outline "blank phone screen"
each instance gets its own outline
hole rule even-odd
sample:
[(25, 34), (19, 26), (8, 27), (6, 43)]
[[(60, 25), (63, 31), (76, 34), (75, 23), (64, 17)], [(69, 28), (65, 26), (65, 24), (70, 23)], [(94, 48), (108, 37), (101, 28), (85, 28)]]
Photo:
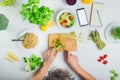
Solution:
[(87, 25), (88, 23), (86, 14), (84, 9), (79, 9), (78, 11), (77, 9), (78, 18), (81, 26)]

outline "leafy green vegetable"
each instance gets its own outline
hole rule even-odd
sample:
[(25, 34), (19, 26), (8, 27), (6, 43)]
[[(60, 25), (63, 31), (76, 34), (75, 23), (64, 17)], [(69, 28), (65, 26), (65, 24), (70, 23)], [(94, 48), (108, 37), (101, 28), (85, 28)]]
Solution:
[(23, 58), (25, 63), (27, 63), (27, 66), (25, 68), (26, 71), (31, 71), (36, 69), (36, 67), (41, 67), (42, 66), (42, 62), (41, 57), (37, 57), (36, 55), (33, 55), (29, 58), (25, 57)]
[(0, 30), (4, 30), (7, 29), (9, 21), (3, 14), (0, 14)]
[(112, 33), (111, 33), (114, 39), (119, 39), (120, 41), (120, 26), (117, 27), (112, 30)]
[(89, 36), (90, 36), (90, 37), (97, 46), (99, 50), (101, 50), (105, 47), (105, 43), (101, 40), (99, 32), (96, 30), (94, 31), (92, 31)]
[(4, 6), (9, 6), (14, 4), (16, 0), (4, 0), (0, 3), (2, 7), (3, 6), (6, 7)]
[(46, 26), (47, 22), (51, 19), (53, 14), (54, 14), (54, 10), (51, 10), (49, 7), (43, 6), (40, 7), (38, 6), (40, 2), (40, 0), (28, 0), (28, 4), (23, 4), (22, 7), (22, 11), (20, 12), (23, 17), (23, 21), (24, 20), (28, 19), (30, 23), (31, 23), (42, 26)]

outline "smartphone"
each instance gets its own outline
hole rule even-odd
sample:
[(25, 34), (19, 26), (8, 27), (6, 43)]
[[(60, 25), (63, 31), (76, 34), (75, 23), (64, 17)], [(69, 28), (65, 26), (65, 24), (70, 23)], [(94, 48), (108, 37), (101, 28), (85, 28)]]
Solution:
[(86, 12), (84, 8), (79, 8), (81, 9), (77, 9), (76, 11), (79, 23), (81, 27), (84, 26), (88, 25), (88, 22)]

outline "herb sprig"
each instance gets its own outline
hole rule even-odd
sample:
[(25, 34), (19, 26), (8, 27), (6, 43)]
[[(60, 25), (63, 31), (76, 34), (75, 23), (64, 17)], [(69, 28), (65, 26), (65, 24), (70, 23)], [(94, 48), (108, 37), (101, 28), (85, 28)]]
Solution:
[(120, 41), (120, 26), (119, 26), (115, 28), (114, 28), (111, 33), (111, 34), (115, 40), (119, 39)]

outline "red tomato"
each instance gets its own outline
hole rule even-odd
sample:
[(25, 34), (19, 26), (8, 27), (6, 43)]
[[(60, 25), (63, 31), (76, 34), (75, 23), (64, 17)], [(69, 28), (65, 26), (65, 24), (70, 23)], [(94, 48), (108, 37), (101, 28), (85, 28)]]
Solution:
[(104, 63), (102, 64), (106, 64), (105, 65), (109, 62), (106, 60), (102, 62)]
[(72, 20), (74, 18), (71, 16), (69, 16), (69, 19)]
[(109, 56), (106, 54), (105, 53), (103, 57), (106, 58)]
[(102, 60), (104, 60), (104, 57), (100, 56), (99, 58)]
[(68, 21), (67, 20), (63, 20), (64, 23), (68, 23)]
[(101, 62), (103, 60), (99, 59), (98, 58), (98, 62)]

